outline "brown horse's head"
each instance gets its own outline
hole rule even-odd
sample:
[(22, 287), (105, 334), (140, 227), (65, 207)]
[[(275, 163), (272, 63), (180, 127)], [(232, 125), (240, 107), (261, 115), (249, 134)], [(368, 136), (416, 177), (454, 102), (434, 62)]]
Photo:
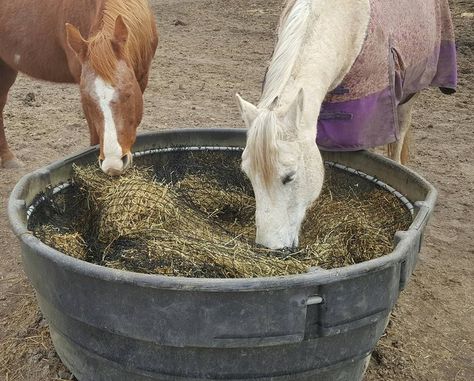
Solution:
[(100, 151), (99, 162), (102, 170), (109, 175), (119, 175), (130, 165), (132, 157), (131, 150), (136, 138), (136, 130), (142, 118), (143, 108), (143, 98), (142, 91), (136, 77), (127, 51), (128, 29), (121, 16), (117, 16), (113, 30), (108, 33), (102, 31), (87, 40), (83, 38), (79, 30), (70, 24), (66, 24), (67, 40), (70, 47), (76, 54), (82, 68), (80, 82), (81, 99), (84, 111), (91, 132), (91, 144), (100, 144)]

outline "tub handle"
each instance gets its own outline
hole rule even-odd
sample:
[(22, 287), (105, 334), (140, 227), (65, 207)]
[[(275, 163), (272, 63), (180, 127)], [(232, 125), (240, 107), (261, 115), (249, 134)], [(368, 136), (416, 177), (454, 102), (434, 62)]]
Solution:
[(307, 298), (306, 304), (307, 306), (311, 305), (315, 305), (320, 304), (324, 302), (324, 299), (320, 296), (318, 295), (314, 295)]

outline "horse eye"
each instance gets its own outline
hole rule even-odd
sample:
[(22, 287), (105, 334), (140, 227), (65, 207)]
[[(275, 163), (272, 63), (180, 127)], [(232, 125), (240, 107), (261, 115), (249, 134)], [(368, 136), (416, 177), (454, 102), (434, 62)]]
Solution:
[(282, 184), (285, 185), (293, 181), (295, 178), (296, 173), (294, 171), (289, 173), (282, 178)]

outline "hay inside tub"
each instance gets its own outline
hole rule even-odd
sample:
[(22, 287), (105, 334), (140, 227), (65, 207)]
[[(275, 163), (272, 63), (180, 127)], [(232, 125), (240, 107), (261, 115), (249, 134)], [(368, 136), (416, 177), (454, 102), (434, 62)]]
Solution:
[(307, 214), (300, 236), (300, 247), (294, 252), (268, 250), (254, 245), (255, 231), (254, 217), (255, 207), (251, 186), (239, 168), (239, 154), (219, 152), (183, 152), (157, 163), (145, 161), (118, 178), (107, 177), (95, 166), (74, 168), (73, 185), (57, 195), (46, 195), (47, 203), (40, 204), (30, 218), (30, 229), (47, 244), (71, 256), (104, 266), (143, 273), (205, 278), (238, 278), (272, 276), (305, 273), (310, 267), (335, 268), (365, 261), (390, 253), (393, 248), (393, 237), (396, 231), (407, 229), (412, 220), (411, 214), (398, 198), (367, 180), (334, 167), (327, 167), (324, 187), (321, 195)]

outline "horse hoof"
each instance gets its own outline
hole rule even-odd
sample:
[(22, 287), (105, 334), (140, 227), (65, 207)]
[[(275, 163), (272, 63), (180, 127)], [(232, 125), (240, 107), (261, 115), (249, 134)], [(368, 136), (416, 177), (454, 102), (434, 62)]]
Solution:
[(15, 158), (14, 158), (2, 162), (2, 167), (6, 169), (16, 169), (24, 167), (24, 164), (19, 160)]

